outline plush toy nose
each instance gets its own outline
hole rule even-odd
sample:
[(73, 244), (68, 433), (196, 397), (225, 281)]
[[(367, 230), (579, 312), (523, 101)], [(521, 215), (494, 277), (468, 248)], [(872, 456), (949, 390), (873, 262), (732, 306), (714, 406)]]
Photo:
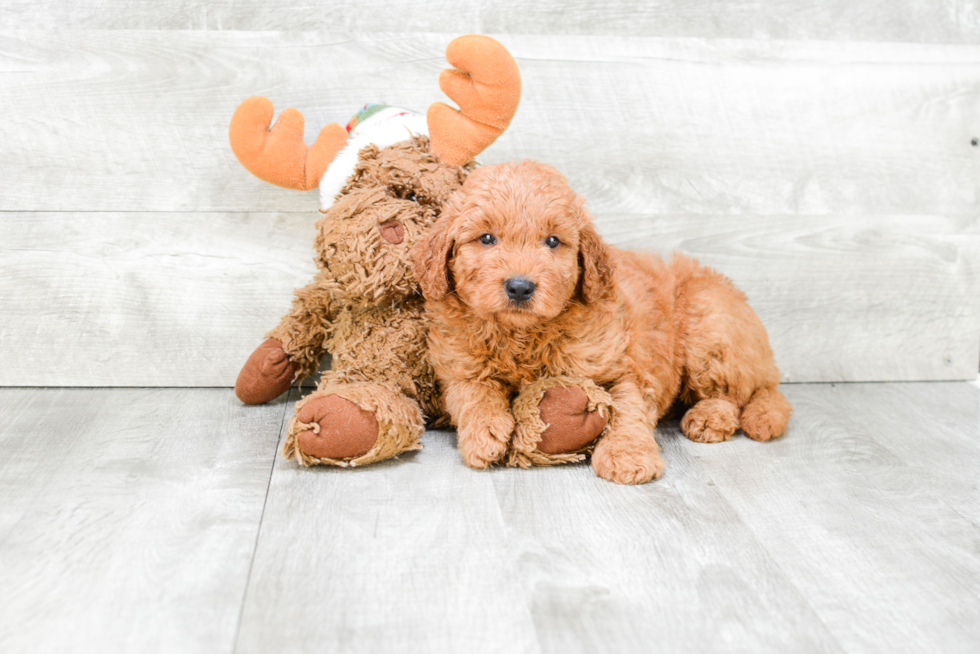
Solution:
[(519, 305), (529, 300), (532, 296), (536, 288), (536, 284), (532, 281), (524, 277), (513, 277), (505, 281), (504, 285), (507, 296), (514, 302)]
[(404, 240), (404, 226), (397, 219), (392, 219), (378, 225), (383, 239), (394, 245), (401, 244)]

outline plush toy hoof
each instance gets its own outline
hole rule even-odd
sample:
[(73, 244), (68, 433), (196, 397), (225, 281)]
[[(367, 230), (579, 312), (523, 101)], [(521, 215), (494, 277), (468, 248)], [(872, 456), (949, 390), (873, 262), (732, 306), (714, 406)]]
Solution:
[(275, 339), (266, 339), (252, 354), (239, 374), (235, 387), (236, 396), (244, 403), (251, 405), (262, 404), (274, 399), (289, 389), (294, 379), (298, 366), (289, 359), (280, 342)]
[(598, 437), (606, 426), (608, 418), (598, 411), (588, 411), (589, 399), (584, 391), (576, 386), (556, 386), (547, 389), (539, 405), (541, 420), (548, 426), (542, 433), (536, 449), (547, 454), (559, 454), (579, 451)]
[(377, 420), (373, 414), (360, 408), (353, 402), (335, 395), (326, 395), (310, 399), (298, 412), (297, 418), (300, 423), (314, 424), (313, 428), (299, 432), (296, 437), (296, 448), (304, 455), (321, 459), (341, 459), (352, 458), (364, 455), (373, 448), (378, 438), (379, 428)]

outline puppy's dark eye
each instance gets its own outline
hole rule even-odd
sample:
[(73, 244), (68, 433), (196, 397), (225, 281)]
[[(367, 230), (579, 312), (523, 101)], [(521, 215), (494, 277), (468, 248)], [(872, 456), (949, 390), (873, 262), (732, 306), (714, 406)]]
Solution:
[(558, 247), (561, 243), (559, 239), (556, 236), (552, 235), (545, 240), (545, 243), (548, 247), (553, 249)]
[(485, 245), (492, 245), (496, 243), (496, 238), (492, 234), (486, 233), (479, 237), (479, 241)]
[(405, 197), (404, 199), (415, 202), (418, 202), (417, 195), (413, 192), (409, 192)]

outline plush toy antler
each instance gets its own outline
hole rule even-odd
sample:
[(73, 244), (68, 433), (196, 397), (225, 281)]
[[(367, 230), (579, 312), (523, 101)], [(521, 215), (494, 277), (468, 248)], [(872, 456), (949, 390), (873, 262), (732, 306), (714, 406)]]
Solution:
[(288, 108), (282, 112), (274, 127), (269, 129), (274, 111), (273, 103), (265, 97), (253, 96), (241, 103), (233, 115), (229, 131), (229, 137), (233, 151), (244, 167), (257, 177), (278, 186), (299, 190), (310, 190), (317, 187), (321, 177), (335, 156), (347, 143), (348, 132), (337, 123), (332, 123), (323, 128), (312, 146), (307, 146), (303, 140), (304, 116), (294, 108)]
[(485, 149), (507, 128), (517, 109), (520, 98), (521, 80), (516, 62), (500, 43), (489, 37), (478, 35), (468, 35), (453, 40), (446, 49), (447, 60), (455, 68), (442, 71), (439, 80), (440, 88), (459, 105), (461, 110), (456, 110), (441, 102), (434, 103), (428, 108), (427, 117), (431, 141), (431, 150), (445, 162), (454, 165), (463, 165)]
[[(506, 129), (515, 113), (520, 99), (521, 81), (516, 62), (503, 46), (492, 38), (479, 35), (466, 35), (453, 40), (446, 49), (447, 60), (456, 68), (442, 71), (439, 82), (441, 89), (461, 106), (459, 111), (439, 102), (430, 105), (427, 115), (432, 152), (449, 165), (463, 165), (485, 149)], [(232, 149), (243, 166), (260, 179), (282, 187), (300, 190), (310, 190), (318, 186), (325, 171), (348, 143), (348, 132), (336, 122), (323, 128), (312, 147), (303, 142), (304, 117), (294, 108), (286, 108), (270, 131), (274, 108), (272, 102), (264, 97), (254, 96), (242, 102), (232, 117), (229, 134)]]

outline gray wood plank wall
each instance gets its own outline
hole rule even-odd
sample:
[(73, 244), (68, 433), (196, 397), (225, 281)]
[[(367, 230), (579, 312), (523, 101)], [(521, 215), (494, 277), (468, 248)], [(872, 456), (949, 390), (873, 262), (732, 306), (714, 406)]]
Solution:
[[(705, 6), (665, 2), (642, 11), (634, 5), (542, 4), (513, 27), (500, 23), (506, 11), (479, 2), (437, 25), (444, 33), (410, 31), (412, 19), (390, 34), (404, 8), (373, 12), (367, 6), (331, 26), (332, 7), (310, 12), (237, 3), (125, 3), (4, 4), (0, 36), (0, 274), (0, 385), (230, 386), (248, 353), (288, 306), (291, 289), (310, 277), (316, 197), (264, 185), (241, 168), (227, 146), (227, 122), (237, 103), (251, 94), (268, 95), (279, 109), (294, 105), (306, 114), (308, 141), (325, 122), (345, 122), (364, 101), (381, 101), (419, 109), (443, 98), (436, 84), (445, 46), (457, 33), (494, 30), (519, 61), (524, 80), (523, 103), (510, 129), (481, 159), (485, 164), (531, 156), (557, 165), (589, 200), (601, 232), (621, 246), (688, 252), (732, 277), (747, 293), (769, 329), (785, 381), (962, 379), (975, 378), (980, 356), (980, 146), (980, 57), (976, 3), (957, 2), (938, 18), (930, 3), (825, 3), (794, 13), (784, 1), (770, 14), (735, 2), (714, 20)], [(449, 6), (432, 1), (417, 10), (431, 19)]]
[(547, 0), (531, 3), (515, 0), (364, 0), (354, 5), (336, 0), (311, 3), (306, 0), (288, 0), (272, 3), (261, 0), (79, 0), (57, 2), (29, 0), (6, 0), (0, 8), (0, 24), (28, 28), (207, 30), (265, 31), (270, 30), (326, 30), (360, 32), (419, 32), (529, 34), (583, 34), (765, 39), (812, 39), (846, 41), (891, 41), (948, 43), (977, 42), (980, 31), (980, 2), (976, 0), (835, 0), (761, 0), (730, 2), (711, 0)]

